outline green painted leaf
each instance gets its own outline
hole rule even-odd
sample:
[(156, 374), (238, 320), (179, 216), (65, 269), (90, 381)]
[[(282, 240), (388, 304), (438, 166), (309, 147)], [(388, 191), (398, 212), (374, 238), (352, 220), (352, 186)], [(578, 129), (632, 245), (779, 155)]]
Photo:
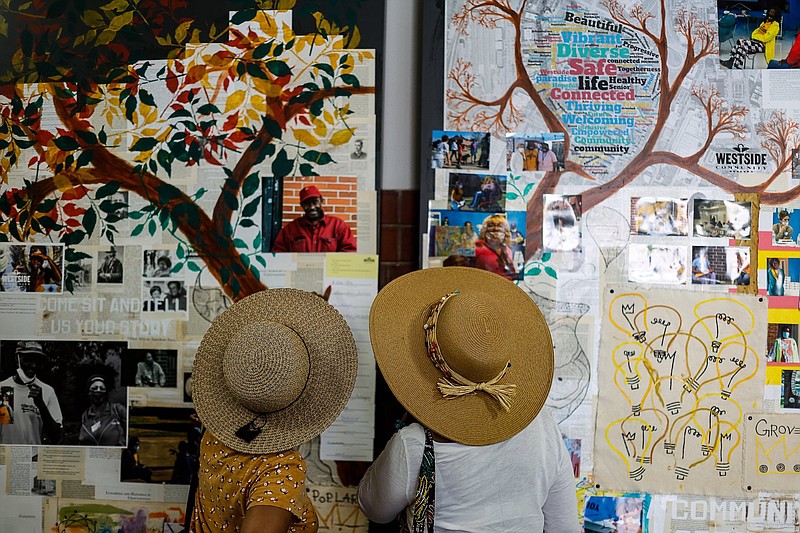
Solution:
[(133, 151), (147, 151), (153, 149), (158, 143), (157, 139), (153, 138), (146, 137), (138, 139), (131, 147), (130, 150)]
[(555, 279), (559, 279), (558, 278), (556, 270), (551, 267), (545, 265), (544, 269), (547, 274), (551, 277)]
[(289, 160), (285, 149), (281, 149), (276, 155), (272, 163), (272, 174), (276, 179), (284, 177), (291, 173), (293, 166), (293, 161)]
[(253, 173), (248, 176), (244, 181), (242, 188), (243, 195), (246, 197), (250, 196), (258, 190), (260, 185), (260, 181), (258, 173)]
[(526, 185), (523, 191), (523, 196), (527, 196), (530, 192), (533, 189), (534, 185), (533, 183), (530, 183)]
[(238, 238), (233, 239), (233, 243), (236, 248), (247, 249), (248, 247), (247, 243), (245, 243), (242, 239)]
[(328, 153), (316, 151), (317, 150), (309, 150), (302, 154), (303, 159), (319, 165), (325, 165), (335, 161), (331, 157)]
[(551, 253), (549, 252), (545, 252), (547, 253), (543, 253), (541, 259), (542, 262), (546, 262), (550, 260), (551, 258)]
[(98, 200), (110, 196), (114, 194), (119, 190), (121, 183), (113, 181), (103, 185), (95, 191), (95, 199)]
[(514, 192), (509, 191), (507, 192), (506, 193), (506, 198), (509, 200), (513, 200), (519, 198), (519, 196), (518, 194)]
[(342, 81), (343, 81), (349, 85), (357, 89), (360, 88), (360, 83), (357, 77), (351, 74), (343, 74), (341, 77)]
[(327, 76), (333, 77), (335, 74), (333, 67), (327, 64), (323, 63), (315, 63), (313, 66), (329, 75)]
[(245, 9), (234, 13), (231, 18), (231, 24), (236, 25), (252, 20), (255, 18), (258, 12), (257, 8), (252, 8), (248, 9)]
[(187, 265), (188, 269), (193, 272), (200, 272), (202, 268), (195, 263), (191, 261), (187, 263)]
[(83, 241), (86, 236), (85, 232), (81, 230), (77, 230), (64, 236), (62, 240), (63, 243), (69, 246), (72, 246), (78, 244)]
[(89, 208), (84, 214), (82, 224), (85, 230), (89, 236), (91, 236), (95, 228), (97, 220), (97, 214), (94, 208)]
[(257, 197), (246, 205), (242, 211), (241, 216), (245, 218), (248, 218), (252, 216), (256, 213), (259, 206), (261, 202), (261, 198)]
[(148, 228), (148, 232), (150, 236), (154, 236), (156, 234), (157, 228), (156, 220), (151, 218), (147, 227)]
[(137, 236), (142, 233), (143, 230), (145, 226), (144, 222), (135, 226), (131, 233), (132, 238), (133, 237)]
[(92, 131), (82, 130), (73, 130), (76, 134), (84, 143), (89, 144), (97, 144), (97, 136)]
[(56, 137), (53, 141), (56, 147), (61, 150), (68, 151), (72, 151), (77, 150), (80, 146), (77, 140), (73, 138), (69, 137), (61, 136), (63, 137)]
[(224, 204), (232, 211), (236, 211), (239, 206), (238, 200), (234, 194), (227, 190), (222, 190), (222, 196)]
[(271, 118), (264, 118), (264, 128), (269, 135), (276, 139), (281, 139), (282, 137), (283, 131), (277, 121)]
[(524, 273), (527, 275), (537, 276), (537, 275), (541, 274), (542, 270), (539, 266), (534, 266)]

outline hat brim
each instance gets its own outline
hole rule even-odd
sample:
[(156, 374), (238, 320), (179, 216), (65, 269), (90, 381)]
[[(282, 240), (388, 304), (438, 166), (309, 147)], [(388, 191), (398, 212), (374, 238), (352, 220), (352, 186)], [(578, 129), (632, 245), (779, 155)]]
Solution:
[[(271, 289), (251, 295), (237, 302), (214, 321), (203, 338), (196, 355), (192, 377), (192, 398), (199, 417), (213, 435), (230, 448), (247, 454), (272, 453), (293, 448), (316, 437), (334, 421), (345, 407), (354, 388), (358, 367), (357, 347), (346, 321), (337, 310), (315, 294), (295, 289)], [(263, 415), (264, 426), (259, 434), (248, 443), (235, 435), (236, 431), (259, 415), (236, 402), (227, 387), (223, 375), (223, 361), (226, 348), (238, 329), (255, 320), (276, 322), (290, 327), (301, 337), (310, 354), (310, 372), (305, 389), (298, 399), (284, 409)]]
[[(540, 310), (528, 295), (513, 283), (496, 274), (469, 267), (445, 267), (416, 271), (396, 279), (382, 289), (373, 303), (370, 314), (370, 336), (375, 358), (387, 384), (395, 396), (411, 415), (433, 431), (451, 440), (467, 445), (488, 445), (508, 439), (526, 427), (542, 409), (550, 389), (554, 370), (553, 344), (548, 326)], [(470, 293), (479, 298), (489, 298), (503, 304), (497, 310), (498, 317), (506, 322), (511, 352), (508, 356), (511, 366), (501, 383), (516, 384), (517, 389), (510, 411), (503, 410), (495, 399), (482, 392), (449, 399), (444, 398), (436, 386), (441, 374), (427, 356), (423, 326), (428, 317), (431, 306), (443, 296), (454, 291)]]

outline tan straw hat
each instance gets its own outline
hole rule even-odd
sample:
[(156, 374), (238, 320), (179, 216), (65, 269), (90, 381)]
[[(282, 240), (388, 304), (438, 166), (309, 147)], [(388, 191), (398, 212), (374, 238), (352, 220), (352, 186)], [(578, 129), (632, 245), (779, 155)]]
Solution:
[(526, 427), (540, 411), (548, 395), (554, 371), (553, 345), (548, 327), (542, 313), (528, 295), (513, 283), (496, 274), (473, 268), (461, 267), (445, 267), (416, 271), (397, 278), (380, 291), (372, 306), (370, 314), (370, 336), (377, 363), (392, 392), (409, 413), (431, 430), (451, 440), (467, 445), (486, 445), (506, 440)]
[(297, 446), (316, 437), (330, 425), (345, 407), (354, 388), (358, 364), (356, 343), (345, 320), (335, 308), (313, 293), (292, 289), (271, 289), (251, 295), (237, 302), (214, 321), (204, 336), (197, 353), (192, 376), (192, 398), (199, 417), (213, 435), (229, 447), (240, 452), (253, 454), (278, 452)]

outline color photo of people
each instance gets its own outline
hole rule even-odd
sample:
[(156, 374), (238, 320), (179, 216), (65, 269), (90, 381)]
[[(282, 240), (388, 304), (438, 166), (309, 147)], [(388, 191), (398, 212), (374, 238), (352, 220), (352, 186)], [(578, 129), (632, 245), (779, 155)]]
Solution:
[(691, 276), (691, 284), (732, 285), (750, 285), (750, 249), (746, 247), (700, 246), (693, 246), (692, 251)]
[(469, 174), (464, 173), (449, 173), (449, 197), (451, 210), (494, 212), (505, 212), (507, 177), (502, 175)]
[(64, 245), (16, 244), (0, 243), (0, 292), (62, 293), (63, 288), (63, 266)]
[(525, 236), (523, 231), (525, 227), (525, 212), (519, 211), (489, 214), (460, 211), (432, 210), (431, 215), (429, 257), (442, 258), (442, 265), (470, 266), (497, 273), (509, 279), (516, 280), (523, 279)]
[(693, 209), (694, 236), (723, 238), (746, 239), (751, 239), (751, 202), (736, 202), (725, 200), (710, 200), (694, 199)]
[(189, 485), (192, 481), (200, 445), (201, 426), (194, 410), (189, 408), (132, 407), (130, 414), (130, 437), (127, 448), (122, 453), (120, 468), (120, 481), (125, 482), (181, 484)]
[(580, 195), (562, 195), (544, 194), (543, 199), (544, 204), (543, 223), (543, 248), (545, 252), (567, 252), (580, 251), (582, 244), (581, 218), (582, 212)]
[(800, 209), (787, 206), (773, 209), (772, 216), (771, 234), (772, 244), (776, 246), (797, 246), (797, 240), (800, 236)]
[(489, 169), (489, 161), (491, 134), (482, 132), (434, 130), (432, 134), (431, 147), (431, 168), (482, 169)]
[(687, 279), (687, 248), (683, 246), (655, 245), (651, 244), (634, 243), (629, 246), (628, 257), (629, 270), (628, 277), (629, 281), (639, 283), (670, 284), (685, 284)]
[(12, 410), (10, 423), (0, 425), (0, 444), (17, 445), (114, 447), (126, 445), (127, 429), (127, 390), (115, 383), (121, 367), (113, 356), (124, 351), (125, 342), (72, 341), (14, 341), (2, 340), (0, 344), (0, 395)]
[(563, 170), (564, 166), (564, 133), (547, 133), (537, 134), (506, 134), (506, 170), (517, 173), (524, 171), (539, 171), (543, 172)]
[(659, 197), (642, 197), (640, 198), (631, 198), (632, 223), (631, 228), (633, 234), (648, 235), (665, 235), (688, 236), (689, 227), (688, 214), (688, 199), (665, 198)]

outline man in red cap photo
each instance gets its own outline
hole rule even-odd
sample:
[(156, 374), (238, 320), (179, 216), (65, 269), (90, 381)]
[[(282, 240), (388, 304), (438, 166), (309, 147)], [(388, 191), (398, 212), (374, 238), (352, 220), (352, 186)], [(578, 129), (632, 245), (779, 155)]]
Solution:
[(325, 214), (322, 208), (323, 198), (319, 190), (316, 186), (311, 185), (303, 188), (300, 192), (300, 203), (305, 213), (283, 227), (278, 234), (271, 251), (276, 253), (287, 252), (356, 252), (357, 248), (355, 239), (348, 225), (339, 218)]

